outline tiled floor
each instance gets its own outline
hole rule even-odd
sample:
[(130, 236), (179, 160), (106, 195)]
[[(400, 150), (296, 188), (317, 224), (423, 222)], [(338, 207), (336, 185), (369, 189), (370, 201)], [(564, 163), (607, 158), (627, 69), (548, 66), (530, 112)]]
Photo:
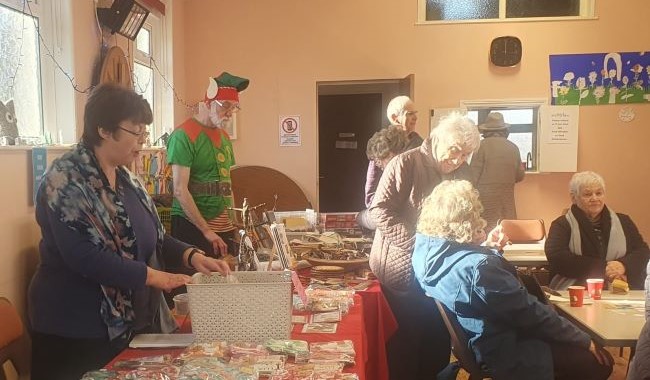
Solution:
[[(612, 374), (609, 378), (609, 380), (625, 380), (627, 371), (628, 360), (630, 352), (629, 348), (624, 349), (623, 358), (619, 354), (619, 348), (607, 348), (613, 357), (615, 361), (614, 368)], [(466, 380), (469, 378), (468, 374), (461, 369), (457, 377), (457, 380)]]

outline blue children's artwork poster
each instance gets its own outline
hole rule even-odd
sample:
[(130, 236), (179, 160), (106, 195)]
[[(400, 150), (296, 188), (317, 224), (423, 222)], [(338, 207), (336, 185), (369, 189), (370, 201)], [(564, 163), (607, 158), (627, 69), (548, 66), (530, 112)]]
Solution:
[(595, 105), (641, 103), (650, 103), (650, 52), (626, 52), (616, 53), (549, 55), (552, 101), (552, 105)]

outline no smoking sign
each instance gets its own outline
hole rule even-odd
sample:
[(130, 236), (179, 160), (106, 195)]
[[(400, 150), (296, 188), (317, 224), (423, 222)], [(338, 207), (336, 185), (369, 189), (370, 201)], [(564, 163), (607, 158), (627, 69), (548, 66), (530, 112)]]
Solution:
[(280, 116), (279, 121), (280, 142), (280, 146), (301, 146), (300, 131), (300, 116), (291, 115), (293, 116)]

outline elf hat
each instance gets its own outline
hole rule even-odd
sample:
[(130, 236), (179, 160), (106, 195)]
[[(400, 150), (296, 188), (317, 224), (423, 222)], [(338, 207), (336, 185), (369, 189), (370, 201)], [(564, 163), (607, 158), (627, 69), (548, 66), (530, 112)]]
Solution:
[(246, 89), (249, 84), (249, 80), (247, 79), (235, 76), (227, 72), (223, 72), (217, 77), (209, 77), (209, 86), (206, 92), (205, 98), (205, 102), (208, 103), (214, 100), (221, 101), (228, 101), (239, 102), (239, 98), (238, 93)]

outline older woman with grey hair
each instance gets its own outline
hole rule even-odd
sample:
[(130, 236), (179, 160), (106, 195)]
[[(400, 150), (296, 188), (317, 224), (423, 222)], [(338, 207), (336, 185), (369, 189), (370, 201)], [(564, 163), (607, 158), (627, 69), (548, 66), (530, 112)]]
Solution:
[(542, 303), (519, 284), (515, 268), (495, 250), (480, 245), (485, 236), (483, 229), (486, 223), (480, 216), (483, 209), (477, 192), (468, 181), (445, 181), (438, 185), (424, 202), (419, 220), (412, 262), (415, 276), (426, 295), (444, 304), (457, 318), (466, 335), (477, 362), (494, 379), (607, 379), (612, 370), (613, 360), (607, 352), (593, 343), (588, 335), (558, 314), (553, 307)]
[[(391, 125), (375, 133), (368, 142), (366, 152), (368, 158), (370, 163), (367, 173), (365, 187), (365, 200), (366, 208), (370, 206), (383, 171), (387, 164), (392, 158), (406, 150), (408, 142), (407, 134), (399, 125)], [(367, 208), (357, 214), (357, 223), (363, 228), (368, 231), (374, 231), (376, 227), (369, 214)]]
[(590, 171), (576, 173), (570, 181), (569, 186), (572, 205), (568, 212), (552, 222), (545, 245), (545, 252), (550, 264), (552, 277), (550, 287), (556, 289), (565, 289), (572, 284), (584, 283), (587, 278), (602, 278), (610, 282), (616, 279), (627, 281), (632, 289), (643, 289), (646, 265), (650, 256), (650, 250), (631, 218), (627, 215), (614, 212), (605, 205), (605, 182), (601, 176)]
[[(370, 266), (380, 282), (385, 295), (400, 327), (387, 344), (390, 379), (432, 379), (449, 361), (450, 346), (448, 334), (434, 304), (415, 283), (411, 262), (416, 226), (422, 202), (441, 181), (456, 178), (458, 169), (465, 163), (470, 154), (479, 147), (479, 133), (477, 127), (470, 119), (458, 113), (453, 113), (441, 121), (419, 148), (410, 150), (395, 157), (388, 163), (381, 178), (370, 209), (370, 213), (377, 226), (370, 257)], [(469, 179), (469, 172), (464, 172), (463, 179)]]

